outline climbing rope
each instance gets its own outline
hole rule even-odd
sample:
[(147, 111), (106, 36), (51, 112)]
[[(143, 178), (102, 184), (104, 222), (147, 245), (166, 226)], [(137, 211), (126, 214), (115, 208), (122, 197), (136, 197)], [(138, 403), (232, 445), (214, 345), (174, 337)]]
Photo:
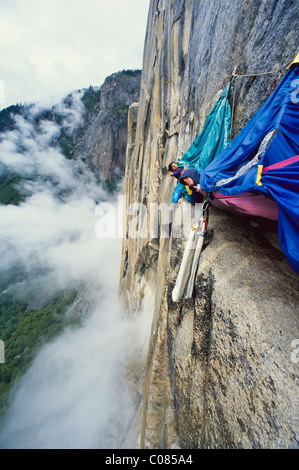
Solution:
[(286, 64), (281, 67), (280, 68), (280, 69), (268, 72), (264, 72), (248, 74), (239, 74), (233, 73), (232, 76), (233, 77), (241, 78), (246, 77), (255, 76), (268, 75), (273, 74), (277, 74), (281, 73), (284, 69), (288, 68), (293, 61), (291, 60)]
[(247, 74), (239, 74), (233, 73), (231, 77), (231, 81), (234, 81), (234, 91), (233, 96), (232, 113), (231, 124), (230, 137), (230, 141), (232, 138), (233, 124), (234, 122), (235, 108), (236, 86), (236, 79), (241, 78), (251, 77), (255, 77), (267, 75), (276, 75), (275, 80), (278, 81), (278, 77), (281, 73), (282, 75), (283, 70), (288, 68), (292, 63), (292, 61), (289, 61), (289, 62), (281, 67), (277, 70), (267, 72), (263, 72)]
[(235, 103), (236, 87), (235, 76), (233, 76), (234, 84), (233, 102), (232, 109), (231, 123), (230, 136), (230, 142), (232, 139), (232, 134), (234, 118)]

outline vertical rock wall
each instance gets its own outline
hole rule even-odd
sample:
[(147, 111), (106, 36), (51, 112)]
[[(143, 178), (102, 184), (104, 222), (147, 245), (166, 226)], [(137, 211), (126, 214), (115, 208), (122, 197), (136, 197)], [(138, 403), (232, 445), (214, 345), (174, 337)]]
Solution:
[[(298, 276), (291, 270), (278, 245), (277, 234), (252, 228), (248, 220), (239, 219), (216, 210), (211, 210), (209, 226), (213, 233), (201, 256), (194, 298), (180, 305), (172, 303), (171, 296), (182, 257), (189, 226), (182, 237), (176, 238), (171, 233), (171, 221), (174, 213), (169, 210), (169, 220), (158, 222), (158, 230), (152, 230), (151, 211), (159, 204), (169, 204), (176, 183), (167, 174), (168, 163), (180, 159), (200, 131), (208, 114), (233, 73), (248, 74), (278, 70), (294, 58), (298, 48), (299, 4), (290, 0), (217, 0), (210, 2), (203, 0), (151, 0), (149, 10), (139, 104), (130, 108), (125, 190), (126, 203), (120, 289), (127, 310), (142, 308), (154, 296), (154, 304), (143, 396), (142, 418), (139, 446), (147, 448), (298, 448), (298, 364), (291, 360), (292, 342), (299, 337), (298, 314), (299, 301)], [(236, 135), (269, 96), (274, 75), (261, 75), (236, 80), (233, 90), (235, 101), (232, 136)], [(187, 213), (191, 205), (181, 200), (179, 208)]]
[(136, 71), (126, 70), (107, 77), (99, 92), (100, 98), (91, 109), (87, 108), (84, 118), (75, 141), (74, 156), (85, 160), (94, 173), (106, 179), (118, 178), (123, 176), (125, 168), (125, 164), (127, 140), (127, 124), (128, 108), (133, 102), (138, 101), (139, 95), (141, 71)]

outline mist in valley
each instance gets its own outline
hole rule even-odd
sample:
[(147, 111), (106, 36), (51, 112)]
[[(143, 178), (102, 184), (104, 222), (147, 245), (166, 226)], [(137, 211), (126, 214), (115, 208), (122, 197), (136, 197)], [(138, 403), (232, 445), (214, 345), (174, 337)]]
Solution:
[(115, 219), (116, 225), (121, 219), (118, 195), (122, 193), (122, 180), (118, 181), (117, 190), (112, 194), (95, 177), (83, 161), (65, 158), (57, 142), (62, 127), (69, 136), (77, 129), (83, 114), (82, 92), (74, 92), (68, 104), (61, 102), (55, 109), (62, 117), (62, 123), (36, 118), (44, 112), (41, 105), (30, 106), (26, 118), (21, 115), (15, 117), (15, 128), (0, 136), (0, 172), (18, 175), (17, 188), (22, 197), (18, 205), (0, 205), (0, 245), (1, 273), (4, 277), (17, 266), (23, 274), (4, 287), (27, 301), (31, 308), (37, 308), (59, 292), (71, 290), (76, 291), (76, 298), (63, 314), (66, 319), (74, 317), (77, 322), (69, 322), (55, 338), (45, 342), (38, 348), (33, 361), (11, 390), (8, 409), (0, 419), (0, 448), (115, 448), (136, 446), (137, 428), (134, 421), (139, 398), (128, 381), (126, 372), (132, 362), (143, 364), (143, 351), (148, 342), (149, 313), (124, 315), (118, 294), (119, 271), (122, 237), (98, 238), (95, 228), (99, 218), (99, 204), (106, 203), (107, 210), (105, 216)]

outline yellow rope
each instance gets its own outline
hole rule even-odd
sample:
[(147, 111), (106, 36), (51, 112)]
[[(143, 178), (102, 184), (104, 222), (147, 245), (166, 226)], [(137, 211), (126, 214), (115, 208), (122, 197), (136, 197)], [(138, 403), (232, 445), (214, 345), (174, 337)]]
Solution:
[(277, 74), (283, 70), (284, 69), (288, 67), (292, 62), (293, 61), (290, 61), (279, 69), (275, 71), (265, 72), (259, 73), (247, 74), (241, 75), (233, 73), (232, 77), (240, 78), (253, 76), (257, 76), (273, 74)]
[[(256, 76), (269, 75), (274, 74), (278, 75), (283, 70), (292, 64), (292, 60), (279, 69), (275, 71), (258, 73), (248, 74), (241, 75), (233, 73), (231, 79), (249, 77)], [(233, 124), (234, 120), (235, 103), (236, 87), (236, 81), (235, 79), (234, 86), (233, 102), (232, 109), (231, 126), (230, 137), (230, 141), (232, 137)]]
[(275, 71), (259, 73), (249, 74), (242, 75), (234, 74), (235, 79), (236, 78), (239, 78), (255, 76), (266, 75), (275, 74), (279, 72), (280, 70), (279, 71)]

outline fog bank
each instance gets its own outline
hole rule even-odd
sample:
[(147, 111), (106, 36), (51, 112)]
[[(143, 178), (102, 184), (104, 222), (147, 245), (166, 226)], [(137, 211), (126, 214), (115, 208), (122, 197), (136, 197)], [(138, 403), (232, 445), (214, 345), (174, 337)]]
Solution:
[[(53, 143), (53, 139), (60, 131), (55, 123), (44, 121), (36, 128), (33, 123), (19, 116), (16, 120), (16, 129), (1, 136), (0, 149), (0, 163), (2, 171), (14, 172), (25, 178), (18, 187), (27, 197), (18, 205), (0, 205), (0, 245), (1, 269), (3, 273), (15, 265), (22, 265), (27, 275), (24, 286), (34, 285), (43, 299), (60, 289), (77, 288), (79, 293), (77, 299), (87, 306), (80, 326), (68, 328), (55, 339), (41, 348), (32, 364), (13, 390), (9, 409), (0, 424), (0, 448), (117, 448), (123, 446), (136, 447), (137, 429), (131, 432), (130, 438), (126, 439), (141, 398), (126, 380), (126, 371), (132, 361), (142, 367), (144, 359), (144, 350), (147, 346), (151, 310), (147, 309), (143, 315), (124, 317), (118, 296), (121, 238), (98, 238), (95, 229), (98, 218), (95, 208), (103, 201), (111, 202), (111, 214), (107, 217), (118, 217), (117, 194), (111, 195), (106, 192), (83, 162), (66, 159)], [(67, 120), (65, 125), (76, 128), (82, 112), (80, 94), (75, 94), (72, 108), (63, 110)], [(32, 118), (41, 110), (32, 108)], [(122, 190), (121, 180), (117, 192)]]

